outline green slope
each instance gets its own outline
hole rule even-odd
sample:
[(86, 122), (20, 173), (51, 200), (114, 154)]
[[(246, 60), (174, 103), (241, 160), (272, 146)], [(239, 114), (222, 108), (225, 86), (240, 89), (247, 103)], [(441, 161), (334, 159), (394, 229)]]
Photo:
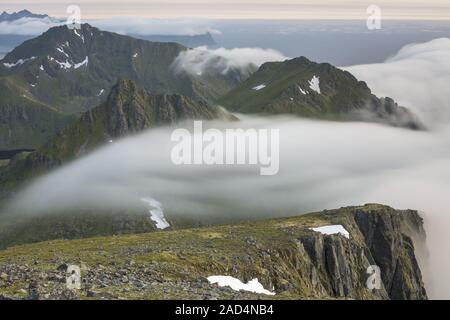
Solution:
[(0, 78), (0, 149), (31, 148), (36, 148), (40, 146), (70, 121), (74, 118), (73, 117), (65, 116), (56, 110), (38, 101), (31, 95), (29, 91), (12, 78)]
[[(292, 114), (304, 117), (333, 120), (353, 120), (376, 121), (416, 129), (422, 127), (416, 117), (406, 109), (398, 106), (391, 98), (380, 99), (373, 95), (365, 83), (358, 80), (348, 72), (339, 69), (325, 63), (319, 64), (302, 57), (282, 62), (272, 62), (262, 65), (259, 70), (240, 85), (219, 99), (219, 104), (233, 111), (244, 113), (283, 114)], [(311, 85), (315, 77), (318, 81), (318, 88)]]
[[(384, 206), (371, 204), (359, 207), (352, 207), (309, 214), (297, 217), (243, 223), (204, 228), (111, 237), (102, 237), (68, 241), (54, 241), (14, 247), (0, 252), (0, 297), (39, 299), (344, 299), (423, 299), (427, 298), (416, 256), (425, 240), (422, 221), (415, 210), (397, 210)], [(245, 283), (255, 278), (268, 290), (275, 292), (272, 296), (233, 290), (208, 283), (207, 277), (217, 275), (231, 276)], [(71, 263), (81, 267), (82, 286), (80, 290), (70, 291), (65, 288), (66, 269)], [(375, 264), (381, 268), (382, 284), (380, 290), (370, 290), (366, 287), (368, 266)], [(325, 235), (309, 229), (335, 224), (342, 225), (349, 233), (349, 240), (341, 235)], [(418, 241), (413, 243), (412, 236)]]

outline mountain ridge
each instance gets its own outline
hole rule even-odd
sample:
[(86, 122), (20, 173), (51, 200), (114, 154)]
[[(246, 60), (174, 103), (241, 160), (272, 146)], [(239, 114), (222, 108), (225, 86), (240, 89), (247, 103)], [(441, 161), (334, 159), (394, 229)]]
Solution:
[(365, 82), (359, 81), (349, 72), (339, 69), (327, 63), (316, 63), (309, 60), (304, 56), (281, 62), (269, 62), (264, 64), (244, 82), (219, 99), (218, 103), (234, 112), (264, 114), (291, 114), (303, 117), (327, 120), (379, 122), (391, 125), (413, 129), (424, 129), (424, 126), (416, 116), (406, 108), (398, 106), (391, 98), (378, 98), (371, 91)]
[(25, 9), (20, 11), (9, 14), (8, 12), (4, 11), (0, 14), (0, 22), (10, 22), (24, 18), (30, 18), (43, 19), (47, 18), (48, 19), (52, 19), (46, 14), (37, 14), (33, 13), (28, 10)]

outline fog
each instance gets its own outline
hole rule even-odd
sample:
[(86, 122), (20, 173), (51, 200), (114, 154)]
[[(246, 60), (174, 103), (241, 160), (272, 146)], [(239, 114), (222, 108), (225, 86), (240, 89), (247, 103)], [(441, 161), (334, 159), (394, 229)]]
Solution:
[[(442, 62), (437, 69), (434, 65), (450, 57), (447, 45), (450, 39), (442, 39), (435, 42), (407, 47), (384, 64), (359, 66), (349, 69), (361, 79), (374, 86), (375, 93), (388, 94), (422, 116), (428, 127), (429, 131), (414, 131), (367, 123), (343, 123), (314, 121), (288, 117), (241, 117), (241, 121), (232, 123), (208, 122), (205, 126), (221, 129), (233, 127), (246, 128), (272, 128), (280, 130), (280, 172), (274, 176), (260, 176), (258, 166), (174, 166), (169, 157), (174, 144), (169, 138), (175, 127), (193, 125), (188, 122), (174, 127), (153, 129), (133, 137), (115, 142), (40, 179), (23, 191), (11, 204), (11, 210), (33, 214), (47, 213), (54, 210), (67, 210), (73, 212), (80, 207), (117, 209), (141, 206), (140, 198), (151, 197), (161, 202), (168, 218), (179, 216), (194, 216), (199, 219), (212, 217), (241, 219), (296, 215), (310, 211), (371, 203), (382, 203), (401, 209), (409, 208), (419, 210), (425, 219), (432, 274), (426, 274), (426, 285), (431, 298), (450, 298), (450, 261), (447, 245), (450, 241), (450, 196), (450, 126), (447, 118), (433, 115), (448, 114), (448, 91), (442, 89), (449, 83), (450, 65)], [(426, 110), (433, 110), (431, 117), (426, 115)]]
[(367, 82), (369, 86), (377, 95), (394, 97), (397, 102), (415, 111), (422, 120), (432, 125), (447, 125), (450, 121), (450, 92), (448, 88), (450, 81), (450, 38), (441, 38), (426, 43), (409, 45), (403, 48), (395, 55), (382, 64), (361, 65), (345, 68), (358, 78)]
[(179, 53), (181, 54), (175, 60), (174, 65), (177, 71), (185, 71), (191, 74), (195, 75), (214, 70), (220, 73), (225, 74), (230, 71), (237, 70), (245, 73), (251, 66), (258, 67), (264, 63), (270, 61), (283, 61), (287, 59), (283, 54), (275, 50), (258, 48), (242, 48), (226, 49), (224, 48), (210, 49), (206, 47), (199, 47)]

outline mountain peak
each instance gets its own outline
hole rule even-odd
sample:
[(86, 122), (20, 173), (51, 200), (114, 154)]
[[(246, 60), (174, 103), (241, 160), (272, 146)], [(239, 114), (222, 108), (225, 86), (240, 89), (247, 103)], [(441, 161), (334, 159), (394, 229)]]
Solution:
[(381, 99), (372, 94), (366, 83), (358, 80), (350, 73), (335, 67), (327, 63), (316, 63), (304, 57), (299, 57), (294, 59), (277, 62), (270, 62), (266, 63), (246, 81), (220, 99), (219, 103), (231, 110), (243, 113), (294, 114), (303, 117), (333, 120), (350, 120), (386, 123), (390, 125), (417, 129), (424, 127), (413, 114), (406, 109), (399, 106), (390, 99)]

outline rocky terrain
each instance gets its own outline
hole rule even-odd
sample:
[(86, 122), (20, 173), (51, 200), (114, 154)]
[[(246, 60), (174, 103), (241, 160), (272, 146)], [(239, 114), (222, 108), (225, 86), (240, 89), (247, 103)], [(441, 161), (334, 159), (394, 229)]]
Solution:
[[(416, 254), (425, 244), (425, 234), (420, 216), (413, 210), (397, 210), (381, 205), (370, 204), (359, 207), (351, 207), (308, 214), (297, 217), (182, 230), (65, 241), (61, 240), (14, 247), (0, 251), (0, 297), (4, 299), (261, 299), (427, 299)], [(245, 283), (256, 278), (264, 287), (276, 295), (257, 294), (245, 291), (235, 291), (226, 286), (220, 287), (207, 281), (207, 277), (216, 275), (231, 276)], [(67, 267), (74, 264), (81, 268), (81, 290), (66, 288)], [(372, 265), (380, 267), (382, 283), (380, 288), (372, 290), (367, 287), (367, 268)], [(330, 233), (310, 229), (340, 224), (347, 233)]]

